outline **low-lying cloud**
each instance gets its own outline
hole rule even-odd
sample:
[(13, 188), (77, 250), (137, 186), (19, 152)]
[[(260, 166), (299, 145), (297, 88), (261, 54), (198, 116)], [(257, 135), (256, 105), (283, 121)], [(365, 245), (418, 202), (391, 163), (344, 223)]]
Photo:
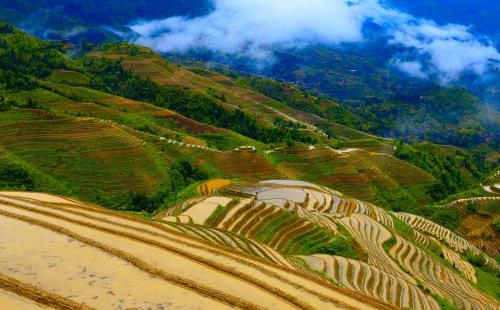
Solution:
[(500, 54), (491, 43), (484, 39), (480, 40), (471, 33), (467, 27), (460, 25), (450, 25), (440, 26), (431, 21), (422, 20), (417, 23), (409, 23), (402, 25), (397, 30), (391, 30), (393, 38), (389, 43), (399, 44), (410, 49), (409, 56), (405, 61), (397, 59), (394, 62), (400, 69), (412, 75), (422, 77), (435, 76), (445, 83), (457, 79), (465, 71), (473, 72), (480, 75), (485, 73), (490, 66), (497, 66), (500, 59)]
[(160, 52), (184, 52), (194, 49), (205, 49), (221, 53), (242, 55), (262, 61), (271, 58), (274, 48), (285, 48), (300, 47), (315, 43), (338, 44), (364, 41), (363, 29), (366, 22), (371, 21), (382, 26), (389, 38), (388, 44), (396, 44), (405, 48), (409, 51), (403, 55), (395, 55), (392, 64), (407, 73), (420, 78), (435, 76), (444, 82), (458, 78), (460, 74), (466, 71), (482, 74), (494, 63), (500, 61), (500, 54), (488, 40), (476, 38), (465, 25), (438, 25), (431, 21), (418, 19), (394, 9), (386, 7), (378, 0), (215, 0), (214, 11), (207, 15), (195, 18), (175, 17), (161, 20), (138, 22), (131, 25), (131, 29), (139, 35), (137, 43), (148, 46)]

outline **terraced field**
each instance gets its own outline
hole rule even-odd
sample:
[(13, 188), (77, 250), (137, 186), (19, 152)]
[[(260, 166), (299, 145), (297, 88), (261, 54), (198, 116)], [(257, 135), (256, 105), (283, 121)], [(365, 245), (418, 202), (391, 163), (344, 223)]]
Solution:
[(461, 217), (456, 231), (466, 240), (474, 246), (483, 251), (492, 257), (497, 257), (500, 253), (500, 233), (494, 227), (494, 223), (500, 216), (498, 212), (500, 211), (500, 196), (490, 196), (488, 197), (475, 197), (459, 199), (451, 202), (445, 205), (439, 206), (439, 208), (448, 209), (454, 209), (460, 213)]
[[(44, 305), (60, 309), (185, 308), (221, 309), (234, 307), (244, 309), (384, 309), (391, 307), (367, 296), (356, 294), (346, 289), (334, 286), (314, 275), (297, 269), (283, 258), (281, 264), (223, 246), (182, 231), (187, 229), (181, 224), (169, 225), (142, 220), (64, 198), (26, 193), (0, 193), (0, 243), (2, 250), (0, 257), (0, 299), (21, 307), (37, 309)], [(267, 254), (279, 257), (277, 253), (267, 249)]]
[[(218, 128), (192, 120), (170, 110), (157, 107), (151, 104), (132, 100), (83, 87), (74, 87), (63, 84), (49, 83), (47, 87), (52, 87), (53, 91), (41, 89), (16, 93), (13, 97), (23, 100), (29, 98), (35, 101), (43, 108), (53, 113), (80, 116), (94, 117), (112, 121), (134, 129), (145, 130), (152, 132), (159, 136), (173, 139), (179, 136), (183, 138), (183, 142), (191, 143), (196, 139), (191, 134), (212, 133), (221, 133), (226, 131), (224, 129)], [(78, 97), (87, 92), (92, 93), (86, 98), (80, 98), (86, 102), (76, 101), (60, 95), (64, 94), (69, 97), (74, 96)], [(197, 144), (203, 145), (202, 140), (197, 140)], [(62, 94), (56, 93), (57, 90)]]
[(361, 214), (354, 214), (350, 216), (342, 218), (341, 221), (345, 226), (362, 245), (369, 255), (368, 262), (381, 270), (399, 277), (412, 284), (416, 284), (416, 281), (410, 276), (393, 260), (389, 256), (384, 249), (383, 244), (393, 237), (391, 232), (381, 224), (366, 216)]
[[(349, 145), (357, 148), (338, 151), (330, 148), (306, 146), (303, 152), (291, 154), (293, 148), (285, 148), (286, 157), (277, 152), (263, 155), (262, 150), (269, 146), (227, 130), (194, 121), (170, 110), (91, 89), (88, 82), (82, 74), (68, 70), (58, 70), (40, 83), (43, 87), (28, 91), (14, 92), (11, 96), (21, 101), (31, 100), (39, 106), (40, 112), (63, 118), (93, 118), (112, 122), (123, 127), (119, 130), (146, 142), (144, 146), (159, 163), (170, 165), (180, 158), (191, 158), (197, 165), (207, 163), (214, 172), (211, 176), (253, 182), (274, 178), (287, 178), (300, 179), (320, 183), (337, 188), (351, 196), (375, 203), (378, 196), (375, 187), (390, 191), (403, 187), (426, 184), (433, 181), (428, 174), (390, 155), (393, 151), (393, 146), (389, 140), (378, 140), (374, 137), (340, 125), (331, 124), (344, 136), (349, 136)], [(261, 121), (267, 124), (280, 117), (297, 122), (314, 131), (315, 127), (302, 122), (314, 123), (321, 120), (316, 116), (298, 111), (254, 91), (237, 86), (233, 78), (209, 71), (205, 74), (197, 74), (167, 61), (151, 51), (140, 48), (137, 57), (130, 56), (130, 46), (93, 55), (111, 58), (123, 58), (124, 67), (163, 85), (186, 87), (206, 95), (209, 89), (225, 96), (227, 101), (211, 98), (230, 109), (241, 107)], [(151, 177), (151, 171), (145, 171), (137, 179), (133, 173), (128, 181), (142, 184), (143, 179), (153, 185), (134, 185), (129, 188), (121, 176), (115, 184), (127, 191), (150, 193), (164, 176), (164, 172)], [(109, 189), (114, 192), (112, 185), (100, 186), (99, 182), (105, 180), (116, 180), (112, 177), (105, 176), (97, 178), (97, 191)], [(242, 151), (238, 152), (229, 151), (246, 144), (256, 146), (257, 152)], [(100, 193), (84, 194), (79, 197), (95, 201)], [(53, 170), (48, 168), (49, 164), (43, 163), (42, 173), (52, 176)], [(81, 145), (75, 144), (74, 151), (82, 153)], [(63, 181), (60, 176), (56, 175), (56, 181)], [(32, 165), (31, 158), (27, 158), (27, 164)], [(38, 169), (40, 165), (36, 162), (33, 166)], [(397, 171), (411, 171), (411, 173), (401, 173)], [(134, 170), (141, 171), (141, 165)], [(77, 175), (73, 180), (81, 180)], [(11, 119), (21, 120), (9, 115)], [(156, 166), (147, 164), (148, 168)]]
[[(425, 222), (424, 226), (410, 223), (411, 241), (404, 238), (397, 231), (395, 221), (390, 213), (372, 204), (344, 197), (336, 190), (301, 181), (269, 180), (253, 184), (231, 184), (219, 189), (217, 194), (225, 196), (200, 197), (185, 202), (158, 215), (157, 219), (170, 222), (174, 226), (187, 222), (192, 234), (197, 234), (206, 240), (225, 245), (246, 253), (253, 253), (262, 258), (280, 264), (288, 265), (300, 270), (295, 261), (285, 255), (290, 255), (315, 272), (349, 289), (401, 308), (422, 309), (439, 309), (439, 305), (430, 294), (434, 294), (452, 302), (459, 308), (470, 309), (496, 309), (499, 305), (495, 300), (479, 290), (471, 283), (477, 283), (476, 271), (471, 264), (463, 260), (460, 254), (466, 249), (476, 249), (471, 244), (434, 223)], [(358, 250), (366, 253), (366, 261), (343, 257), (320, 252), (303, 254), (304, 242), (311, 239), (320, 244), (327, 244), (338, 237), (347, 235), (352, 237)], [(418, 247), (414, 244), (441, 252), (448, 265), (443, 264), (439, 259)], [(406, 221), (414, 216), (400, 213), (394, 216)], [(265, 244), (265, 248), (255, 249), (255, 242)], [(439, 285), (439, 281), (447, 281), (446, 285)], [(491, 265), (495, 261), (489, 258)]]
[[(483, 255), (483, 251), (468, 241), (449, 230), (430, 221), (422, 217), (405, 213), (394, 213), (398, 218), (404, 221), (413, 228), (432, 236), (436, 238), (458, 253), (464, 253), (465, 251), (469, 251), (477, 255)], [(496, 270), (500, 271), (500, 266), (495, 260), (487, 255), (484, 255), (487, 265)]]
[(475, 214), (467, 217), (463, 220), (461, 222), (457, 232), (463, 235), (465, 239), (472, 243), (474, 245), (493, 257), (500, 255), (500, 235), (492, 226), (492, 222), (500, 216), (487, 216)]
[[(394, 157), (396, 141), (379, 138), (290, 107), (311, 103), (307, 110), (330, 116), (339, 104), (292, 88), (282, 103), (252, 89), (252, 83), (204, 69), (184, 69), (146, 48), (125, 44), (110, 44), (82, 59), (70, 59), (57, 44), (39, 42), (1, 24), (1, 43), (7, 47), (7, 56), (20, 61), (0, 70), (9, 79), (0, 89), (0, 279), (0, 310), (21, 309), (434, 309), (499, 310), (500, 267), (494, 257), (500, 252), (497, 217), (499, 171), (481, 181), (485, 183), (455, 197), (485, 196), (458, 200), (436, 208), (436, 212), (460, 211), (456, 233), (422, 217), (383, 209), (428, 211), (437, 189), (428, 185), (444, 185), (423, 170)], [(152, 80), (139, 82), (138, 77), (122, 73), (118, 63), (105, 62), (91, 57), (119, 58), (123, 69)], [(474, 169), (465, 156), (465, 177), (479, 184), (477, 177), (483, 168)], [(444, 152), (459, 159), (458, 147), (431, 145), (431, 152)], [(168, 106), (201, 120), (236, 130), (219, 128), (193, 120), (160, 106)], [(158, 106), (105, 93), (112, 90), (118, 94), (148, 100)], [(74, 199), (103, 204), (120, 212), (79, 201)], [(344, 122), (352, 114), (338, 113)], [(244, 115), (228, 113), (236, 109), (244, 111)]]
[(72, 176), (71, 183), (72, 187), (84, 192), (93, 187), (108, 192), (120, 191), (125, 188), (142, 192), (151, 192), (155, 190), (159, 181), (165, 177), (166, 173), (164, 169), (157, 165), (157, 155), (146, 147), (144, 141), (138, 138), (114, 122), (91, 118), (57, 116), (38, 110), (13, 110), (1, 113), (0, 130), (0, 146), (6, 151), (33, 166), (40, 171), (62, 182), (68, 182), (68, 175)]
[(211, 180), (207, 182), (201, 184), (197, 187), (198, 193), (205, 196), (209, 196), (215, 194), (218, 190), (227, 185), (231, 184), (231, 180), (221, 179), (217, 179), (215, 180)]
[(393, 225), (391, 217), (383, 210), (373, 205), (359, 200), (348, 198), (343, 198), (340, 192), (324, 187), (305, 182), (291, 181), (268, 180), (260, 182), (260, 184), (255, 186), (240, 185), (228, 186), (226, 189), (232, 192), (256, 195), (256, 200), (266, 203), (270, 203), (282, 207), (287, 207), (301, 212), (308, 211), (325, 215), (343, 215), (355, 213), (365, 214), (386, 225), (392, 227)]
[(372, 265), (359, 261), (337, 256), (323, 255), (315, 255), (311, 256), (301, 256), (300, 258), (304, 260), (310, 268), (324, 274), (331, 279), (350, 289), (361, 292), (402, 308), (419, 309), (440, 309), (436, 301), (429, 296), (424, 294), (417, 286), (391, 274), (383, 271)]
[(196, 199), (185, 204), (181, 204), (160, 215), (157, 219), (176, 223), (183, 222), (200, 225), (204, 224), (246, 238), (256, 240), (279, 252), (286, 253), (295, 253), (300, 252), (300, 240), (305, 237), (314, 237), (317, 244), (327, 242), (333, 237), (318, 224), (319, 222), (333, 231), (336, 231), (335, 223), (326, 218), (311, 215), (306, 211), (301, 212), (300, 216), (293, 216), (287, 208), (255, 200), (251, 198), (243, 199), (234, 199), (222, 197), (208, 197), (210, 198)]
[(130, 56), (130, 46), (122, 45), (110, 49), (106, 51), (94, 52), (94, 56), (110, 58), (111, 59), (122, 59), (122, 64), (125, 69), (136, 73), (141, 76), (149, 78), (161, 85), (164, 85), (190, 89), (203, 94), (214, 92), (225, 98), (225, 100), (221, 100), (214, 96), (218, 103), (230, 109), (240, 108), (247, 113), (254, 116), (261, 122), (270, 126), (276, 118), (282, 118), (288, 121), (299, 123), (307, 128), (312, 132), (316, 131), (316, 127), (310, 123), (310, 119), (322, 119), (317, 116), (290, 108), (284, 104), (246, 88), (240, 87), (230, 82), (219, 74), (209, 75), (199, 75), (167, 61), (159, 55), (146, 48), (142, 48), (138, 55)]
[(498, 305), (493, 298), (475, 289), (471, 284), (455, 274), (451, 270), (435, 260), (429, 257), (426, 253), (409, 242), (398, 236), (396, 244), (389, 251), (390, 255), (400, 263), (414, 278), (423, 283), (434, 293), (451, 300), (462, 309), (497, 309)]
[(296, 178), (323, 184), (339, 190), (348, 195), (370, 202), (377, 202), (377, 192), (372, 188), (376, 187), (391, 192), (401, 188), (414, 187), (434, 183), (433, 177), (424, 171), (394, 157), (386, 153), (372, 152), (357, 148), (347, 148), (339, 150), (323, 147), (298, 150), (294, 153), (289, 150), (277, 150), (267, 155), (276, 162), (278, 169), (289, 178)]

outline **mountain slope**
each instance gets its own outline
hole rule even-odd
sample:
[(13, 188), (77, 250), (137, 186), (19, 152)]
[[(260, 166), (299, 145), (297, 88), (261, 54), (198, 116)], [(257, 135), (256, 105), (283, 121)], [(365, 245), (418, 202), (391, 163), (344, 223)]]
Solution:
[[(445, 169), (455, 169), (458, 174), (451, 184), (427, 164), (423, 165), (407, 154), (401, 152), (394, 141), (379, 138), (337, 123), (335, 119), (361, 122), (353, 114), (333, 101), (314, 96), (288, 84), (248, 77), (231, 77), (205, 69), (188, 70), (164, 59), (148, 49), (128, 44), (111, 44), (80, 59), (72, 59), (65, 55), (66, 47), (56, 42), (38, 41), (5, 24), (2, 35), (8, 54), (16, 59), (1, 67), (0, 73), (8, 82), (1, 94), (4, 117), (13, 120), (5, 125), (6, 135), (2, 148), (16, 160), (10, 160), (6, 171), (21, 171), (18, 180), (7, 181), (6, 186), (17, 186), (24, 179), (30, 179), (29, 188), (64, 194), (78, 194), (80, 198), (108, 206), (132, 208), (129, 201), (150, 196), (147, 210), (158, 208), (164, 198), (162, 192), (177, 182), (169, 176), (178, 173), (170, 171), (176, 162), (187, 160), (198, 172), (179, 168), (181, 173), (186, 173), (181, 183), (187, 185), (201, 178), (235, 178), (245, 181), (257, 181), (268, 178), (297, 178), (339, 188), (347, 194), (397, 210), (412, 210), (434, 202), (436, 188), (446, 195), (477, 186), (482, 173), (489, 168), (474, 164), (465, 151), (456, 149), (457, 155), (444, 158), (430, 158)], [(92, 140), (77, 139), (79, 134), (60, 136), (56, 123), (62, 119), (69, 123), (93, 122), (96, 132), (115, 128), (117, 139), (136, 142), (138, 151), (123, 152), (121, 146), (96, 145)], [(138, 174), (133, 186), (122, 186), (115, 195), (128, 198), (114, 206), (115, 199), (104, 200), (107, 182), (127, 185), (123, 174), (116, 169), (106, 170), (104, 180), (93, 181), (88, 170), (102, 159), (89, 154), (93, 148), (110, 166), (123, 166), (122, 161), (142, 162), (130, 171)], [(39, 160), (30, 152), (28, 131), (20, 134), (14, 125), (22, 120), (36, 127), (33, 132), (48, 131), (46, 151), (38, 150)], [(63, 148), (57, 165), (42, 161), (58, 145), (51, 136), (62, 138), (61, 144), (75, 147)], [(13, 136), (27, 146), (19, 148), (8, 143)], [(58, 172), (65, 166), (72, 167), (71, 174)], [(255, 152), (248, 148), (239, 149), (243, 145), (255, 146)], [(427, 156), (433, 150), (418, 148)], [(32, 61), (32, 53), (44, 61)], [(426, 170), (416, 168), (404, 161), (409, 161)], [(46, 119), (45, 123), (37, 121), (36, 115)], [(435, 150), (448, 149), (441, 146), (432, 146)], [(53, 132), (44, 128), (53, 126)], [(83, 165), (74, 164), (75, 159)]]

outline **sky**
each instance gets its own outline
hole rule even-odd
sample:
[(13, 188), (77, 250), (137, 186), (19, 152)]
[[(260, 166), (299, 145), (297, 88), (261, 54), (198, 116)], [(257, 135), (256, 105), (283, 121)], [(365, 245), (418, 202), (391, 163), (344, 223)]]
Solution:
[(393, 56), (389, 64), (413, 76), (424, 79), (435, 76), (444, 84), (456, 79), (464, 72), (471, 72), (482, 75), (492, 66), (497, 66), (500, 62), (500, 54), (488, 38), (476, 36), (468, 25), (450, 24), (440, 25), (431, 20), (417, 18), (393, 8), (385, 7), (380, 0), (215, 0), (215, 9), (207, 15), (195, 18), (189, 18), (181, 16), (161, 20), (139, 21), (131, 25), (132, 30), (138, 34), (137, 43), (148, 46), (159, 52), (173, 52), (180, 53), (195, 49), (204, 49), (227, 54), (247, 56), (261, 62), (272, 60), (272, 51), (276, 48), (298, 48), (317, 43), (337, 45), (364, 41), (363, 28), (368, 20), (381, 26), (388, 39), (386, 44), (404, 47), (405, 52)]

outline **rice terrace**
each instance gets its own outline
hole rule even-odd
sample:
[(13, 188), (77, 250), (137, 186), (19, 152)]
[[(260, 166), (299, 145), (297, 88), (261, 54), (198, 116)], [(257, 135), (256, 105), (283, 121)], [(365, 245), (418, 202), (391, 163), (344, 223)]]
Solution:
[(500, 310), (500, 46), (499, 1), (301, 0), (150, 0), (146, 1), (88, 0), (0, 0), (0, 310), (58, 309), (62, 310), (289, 309)]

